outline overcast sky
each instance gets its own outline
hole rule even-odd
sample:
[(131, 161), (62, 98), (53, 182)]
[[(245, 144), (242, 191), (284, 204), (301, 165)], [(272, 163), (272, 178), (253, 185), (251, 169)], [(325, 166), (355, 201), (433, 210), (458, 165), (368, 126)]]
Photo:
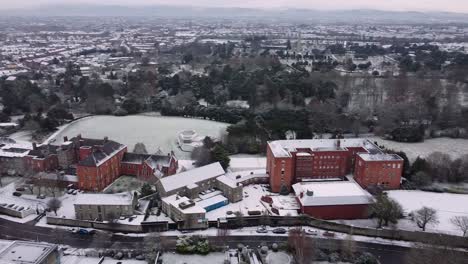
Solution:
[(426, 11), (447, 11), (468, 13), (468, 0), (15, 0), (0, 0), (0, 9), (5, 9), (23, 7), (29, 7), (47, 4), (54, 4), (79, 3), (133, 5), (164, 4), (169, 5), (213, 6), (218, 7), (244, 7), (267, 8), (282, 8), (286, 7), (293, 8), (324, 9), (344, 9), (367, 8), (387, 10), (403, 10)]

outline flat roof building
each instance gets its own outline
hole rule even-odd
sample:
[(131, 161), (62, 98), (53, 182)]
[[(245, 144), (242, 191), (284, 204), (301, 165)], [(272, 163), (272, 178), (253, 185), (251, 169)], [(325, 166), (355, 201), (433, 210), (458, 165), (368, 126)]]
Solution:
[(60, 256), (57, 245), (50, 244), (44, 243), (28, 242), (24, 241), (15, 241), (9, 246), (0, 251), (0, 263), (3, 264), (60, 264)]
[(374, 202), (373, 197), (366, 191), (357, 184), (353, 182), (339, 181), (331, 181), (329, 182), (321, 182), (297, 183), (292, 186), (294, 190), (296, 198), (300, 205), (301, 213), (307, 214), (313, 217), (323, 219), (351, 219), (368, 218), (368, 206)]
[[(267, 165), (266, 169), (273, 192), (289, 192), (293, 184), (299, 182), (315, 180), (343, 179), (348, 174), (354, 173), (356, 181), (364, 188), (376, 185), (386, 189), (394, 189), (399, 188), (403, 167), (403, 159), (397, 155), (385, 153), (375, 144), (366, 139), (358, 138), (354, 139), (318, 139), (296, 140), (281, 140), (268, 142), (267, 149)], [(356, 162), (358, 159), (360, 163)]]

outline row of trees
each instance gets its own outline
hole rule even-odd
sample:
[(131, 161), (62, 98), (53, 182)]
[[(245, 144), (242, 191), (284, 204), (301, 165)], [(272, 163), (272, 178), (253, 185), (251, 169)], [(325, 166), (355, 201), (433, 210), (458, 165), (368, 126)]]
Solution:
[(439, 152), (435, 152), (424, 158), (418, 157), (413, 163), (411, 167), (411, 175), (409, 178), (412, 183), (417, 187), (425, 187), (435, 182), (440, 182), (459, 183), (468, 181), (468, 154), (456, 159), (453, 159), (447, 154)]

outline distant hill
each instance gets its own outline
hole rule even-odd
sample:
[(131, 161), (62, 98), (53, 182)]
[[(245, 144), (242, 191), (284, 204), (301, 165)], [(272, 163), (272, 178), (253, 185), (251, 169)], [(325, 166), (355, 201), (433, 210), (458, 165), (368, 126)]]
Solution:
[(360, 23), (364, 22), (381, 23), (468, 23), (468, 14), (443, 12), (405, 12), (372, 10), (368, 9), (327, 11), (304, 9), (260, 9), (238, 8), (214, 8), (167, 6), (160, 5), (142, 6), (97, 5), (50, 5), (37, 8), (29, 8), (9, 10), (0, 10), (0, 15), (5, 16), (138, 16), (152, 17), (213, 18), (222, 18), (235, 19), (239, 18), (250, 19), (276, 19), (300, 21), (324, 22), (331, 23), (335, 22), (340, 23)]

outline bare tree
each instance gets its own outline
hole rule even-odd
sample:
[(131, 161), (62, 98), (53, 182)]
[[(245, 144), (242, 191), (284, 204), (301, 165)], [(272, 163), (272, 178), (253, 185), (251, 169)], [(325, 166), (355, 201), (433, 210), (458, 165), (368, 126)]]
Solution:
[(271, 224), (271, 220), (270, 216), (266, 210), (260, 217), (259, 220), (260, 224), (264, 226), (269, 226)]
[(438, 152), (434, 152), (429, 155), (426, 160), (429, 164), (431, 170), (432, 178), (442, 182), (446, 182), (449, 178), (450, 174), (450, 168), (452, 161), (449, 155), (444, 153)]
[(53, 197), (55, 198), (50, 199), (47, 203), (48, 208), (53, 211), (54, 211), (54, 212), (57, 217), (57, 210), (62, 206), (62, 202), (57, 198)]
[(234, 213), (235, 215), (235, 219), (237, 227), (242, 228), (245, 224), (245, 220), (243, 215), (241, 211), (238, 211)]
[(415, 212), (413, 216), (416, 223), (423, 231), (425, 231), (427, 224), (437, 224), (438, 222), (438, 218), (436, 210), (432, 208), (427, 207), (423, 207)]
[(295, 260), (295, 263), (299, 264), (303, 264), (310, 263), (313, 258), (314, 252), (315, 251), (313, 242), (311, 238), (306, 235), (305, 231), (301, 228), (295, 228), (290, 230), (289, 229), (288, 240), (288, 244), (289, 248), (293, 255)]
[(226, 225), (223, 226), (218, 228), (217, 231), (217, 235), (218, 243), (222, 244), (224, 248), (225, 247), (227, 246), (227, 241), (230, 234), (230, 230), (228, 229)]
[(356, 242), (355, 242), (353, 238), (352, 231), (346, 236), (346, 239), (342, 240), (341, 248), (342, 254), (345, 258), (345, 260), (352, 260), (357, 250)]
[(466, 236), (468, 232), (468, 216), (456, 216), (452, 218), (451, 219), (451, 223), (457, 227), (463, 234), (463, 236)]
[(140, 143), (136, 143), (134, 147), (133, 152), (139, 154), (147, 154), (148, 152), (145, 145), (143, 144), (145, 143), (138, 142)]

